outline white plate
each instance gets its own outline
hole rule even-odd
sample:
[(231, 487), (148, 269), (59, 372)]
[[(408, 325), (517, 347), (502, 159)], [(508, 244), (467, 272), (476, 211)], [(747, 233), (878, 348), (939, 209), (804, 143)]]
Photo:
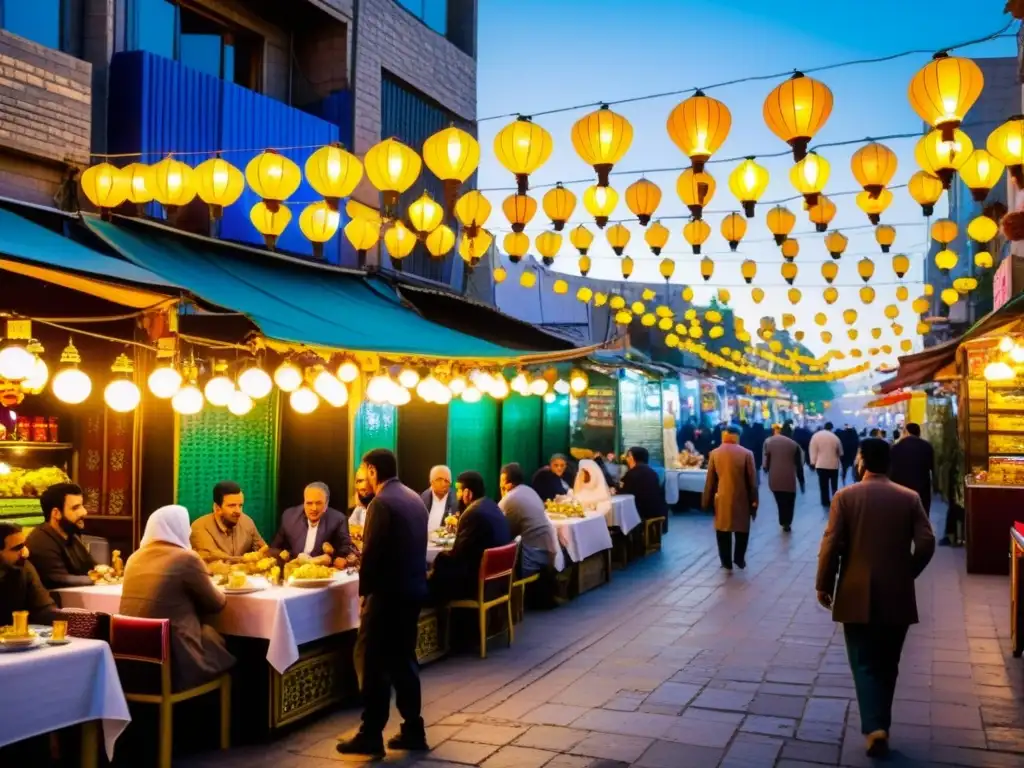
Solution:
[(333, 585), (336, 581), (336, 577), (327, 577), (329, 578), (313, 579), (300, 579), (290, 578), (288, 584), (291, 586), (303, 588), (314, 588), (327, 587)]
[(249, 586), (238, 588), (221, 587), (223, 592), (228, 595), (243, 595), (265, 590), (268, 587), (260, 585), (261, 586)]
[(45, 642), (39, 637), (33, 637), (30, 642), (17, 642), (13, 643), (6, 641), (0, 642), (0, 653), (25, 651), (37, 648), (42, 646)]
[(56, 646), (61, 645), (66, 645), (71, 643), (71, 638), (65, 637), (64, 639), (58, 640), (50, 638), (45, 641), (47, 644)]

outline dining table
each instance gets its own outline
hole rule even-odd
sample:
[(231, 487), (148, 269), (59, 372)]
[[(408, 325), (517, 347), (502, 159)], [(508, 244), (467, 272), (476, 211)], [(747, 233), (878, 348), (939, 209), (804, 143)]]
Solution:
[(0, 684), (5, 702), (0, 720), (0, 747), (72, 726), (81, 726), (80, 765), (84, 768), (95, 768), (98, 762), (100, 732), (108, 760), (113, 760), (115, 743), (131, 719), (112, 653), (107, 642), (73, 637), (66, 644), (52, 645), (47, 642), (50, 627), (32, 627), (39, 635), (38, 641), (26, 649), (0, 651)]
[(605, 512), (595, 510), (586, 512), (583, 517), (549, 516), (557, 534), (560, 543), (566, 551), (571, 561), (579, 563), (589, 557), (605, 550), (610, 550), (613, 545), (608, 526), (608, 518)]
[(628, 494), (617, 494), (611, 498), (611, 506), (606, 515), (606, 522), (609, 527), (617, 527), (623, 534), (627, 534), (642, 522), (637, 508), (634, 495)]
[(707, 475), (707, 469), (670, 469), (665, 471), (665, 499), (670, 506), (679, 503), (681, 493), (702, 494), (705, 486)]

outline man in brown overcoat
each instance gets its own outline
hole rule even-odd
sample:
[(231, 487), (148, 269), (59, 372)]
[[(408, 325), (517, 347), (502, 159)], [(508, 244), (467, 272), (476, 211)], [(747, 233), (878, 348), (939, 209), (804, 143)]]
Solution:
[(797, 485), (803, 493), (805, 483), (803, 470), (804, 458), (800, 446), (792, 439), (782, 434), (782, 426), (776, 423), (773, 427), (773, 435), (763, 445), (763, 468), (768, 474), (768, 484), (776, 500), (779, 524), (786, 533), (790, 533), (794, 515)]
[(843, 624), (848, 657), (855, 685), (867, 750), (870, 757), (887, 754), (893, 701), (901, 652), (909, 626), (918, 621), (914, 582), (934, 555), (935, 541), (933, 530), (917, 493), (889, 481), (890, 445), (880, 438), (869, 438), (860, 443), (861, 482), (841, 489), (832, 499), (829, 521), (821, 542), (816, 583), (817, 597), (822, 606), (832, 611), (832, 619)]
[[(744, 569), (751, 520), (755, 517), (758, 504), (758, 487), (753, 452), (739, 445), (740, 429), (735, 426), (728, 426), (722, 433), (723, 443), (709, 454), (707, 476), (702, 502), (704, 510), (714, 505), (716, 538), (722, 567), (731, 570), (734, 563)], [(733, 552), (733, 537), (735, 533), (735, 552)]]

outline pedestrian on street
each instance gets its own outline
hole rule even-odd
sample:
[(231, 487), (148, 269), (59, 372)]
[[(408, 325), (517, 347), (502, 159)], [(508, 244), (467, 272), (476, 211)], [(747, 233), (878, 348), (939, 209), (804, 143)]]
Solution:
[(837, 490), (839, 471), (843, 455), (843, 447), (841, 441), (832, 431), (833, 427), (832, 422), (826, 422), (823, 428), (816, 432), (809, 442), (809, 462), (816, 472), (818, 476), (821, 503), (825, 508), (830, 505), (831, 499)]
[[(854, 463), (857, 454), (860, 439), (855, 428), (846, 423), (845, 427), (837, 432), (841, 442), (843, 450), (843, 454), (841, 460), (840, 482), (844, 485), (848, 485), (848, 480), (849, 472)], [(857, 482), (856, 472), (854, 472), (854, 481)]]
[(888, 480), (891, 446), (882, 438), (868, 438), (861, 443), (859, 458), (863, 472), (863, 481), (840, 490), (833, 499), (819, 554), (816, 587), (818, 603), (832, 612), (833, 621), (842, 623), (850, 666), (853, 675), (868, 756), (881, 756), (887, 753), (893, 701), (901, 653), (909, 626), (918, 622), (914, 582), (932, 558), (936, 544), (933, 530), (917, 494)]
[(918, 493), (925, 511), (930, 514), (931, 501), (935, 482), (935, 455), (932, 446), (926, 439), (922, 438), (920, 425), (915, 423), (907, 423), (904, 436), (892, 446), (890, 477), (894, 482)]
[[(732, 424), (722, 431), (723, 444), (711, 452), (708, 463), (707, 476), (702, 502), (702, 508), (714, 507), (716, 536), (722, 567), (732, 571), (733, 563), (742, 569), (746, 567), (745, 558), (751, 521), (756, 515), (758, 504), (758, 490), (753, 453), (739, 445), (740, 428)], [(735, 533), (735, 551), (733, 551), (733, 537)]]
[(397, 476), (397, 462), (393, 453), (385, 449), (374, 449), (363, 455), (362, 468), (374, 496), (367, 510), (359, 577), (360, 621), (354, 655), (364, 709), (360, 729), (354, 737), (337, 743), (337, 751), (342, 754), (365, 755), (377, 760), (385, 756), (383, 732), (389, 718), (392, 686), (395, 691), (396, 703), (403, 720), (400, 733), (388, 740), (388, 747), (395, 750), (427, 751), (427, 744), (421, 710), (421, 691), (416, 653), (419, 613), (427, 597), (426, 556), (428, 529), (428, 511), (419, 494), (401, 483)]
[(805, 488), (802, 451), (796, 442), (782, 434), (782, 426), (776, 423), (773, 427), (773, 436), (766, 440), (763, 447), (763, 469), (768, 473), (768, 484), (776, 500), (779, 524), (786, 533), (790, 533), (794, 515), (797, 483), (802, 494)]

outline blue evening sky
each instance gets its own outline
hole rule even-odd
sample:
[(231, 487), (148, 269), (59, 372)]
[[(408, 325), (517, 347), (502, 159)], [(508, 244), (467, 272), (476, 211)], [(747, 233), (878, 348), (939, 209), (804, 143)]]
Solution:
[[(631, 0), (480, 0), (479, 11), (478, 115), (483, 118), (517, 112), (528, 114), (569, 105), (617, 99), (915, 49), (932, 50), (994, 32), (1010, 19), (1002, 14), (1003, 0), (864, 0), (834, 3), (808, 2), (769, 3), (758, 0)], [(888, 255), (881, 255), (866, 217), (847, 196), (834, 199), (839, 209), (833, 228), (863, 227), (846, 232), (851, 242), (839, 266), (840, 301), (829, 309), (821, 299), (820, 264), (829, 257), (798, 201), (787, 204), (798, 218), (800, 286), (805, 298), (795, 309), (788, 303), (779, 269), (782, 259), (763, 222), (768, 205), (759, 205), (739, 254), (730, 254), (718, 228), (722, 213), (705, 216), (714, 232), (703, 248), (717, 260), (712, 285), (729, 285), (737, 312), (752, 321), (764, 314), (794, 313), (815, 349), (824, 351), (810, 317), (824, 310), (834, 319), (849, 305), (861, 310), (861, 340), (856, 344), (841, 340), (843, 348), (893, 342), (887, 329), (883, 342), (864, 341), (870, 327), (888, 325), (881, 316), (882, 307), (894, 301), (895, 281)], [(917, 55), (886, 63), (848, 67), (813, 75), (833, 89), (834, 113), (814, 142), (839, 141), (920, 130), (921, 124), (905, 98), (910, 77), (929, 57)], [(615, 106), (635, 127), (634, 143), (617, 170), (681, 167), (689, 163), (667, 135), (664, 121), (683, 95)], [(708, 90), (732, 110), (732, 130), (718, 158), (776, 152), (786, 147), (762, 122), (762, 102), (778, 81), (762, 81)], [(910, 255), (914, 266), (907, 278), (912, 298), (920, 293), (927, 232), (919, 208), (902, 189), (882, 220), (898, 226), (894, 252)], [(532, 180), (536, 185), (587, 178), (594, 174), (574, 152), (569, 136), (571, 126), (586, 110), (535, 118), (554, 135), (554, 153)], [(672, 233), (666, 252), (678, 261), (673, 283), (694, 285), (699, 300), (712, 293), (699, 279), (698, 261), (681, 235), (684, 219), (665, 221)], [(486, 189), (510, 187), (514, 180), (493, 158), (493, 136), (509, 119), (480, 122), (482, 153), (480, 187)], [(573, 221), (586, 222), (595, 233), (593, 277), (619, 278), (618, 260), (579, 202)], [(855, 145), (822, 150), (833, 171), (825, 193), (856, 189), (848, 163)], [(657, 262), (643, 241), (643, 230), (634, 220), (628, 252), (637, 263), (632, 281), (658, 281)], [(876, 263), (878, 297), (870, 312), (857, 300), (856, 260), (869, 254)], [(792, 158), (759, 159), (773, 176), (764, 201), (795, 195), (787, 177)], [(647, 174), (664, 192), (657, 215), (680, 215), (686, 212), (674, 189), (678, 171)], [(708, 165), (719, 186), (709, 209), (722, 212), (739, 208), (727, 187), (733, 163)], [(768, 290), (768, 298), (756, 309), (739, 274), (739, 262), (749, 257), (760, 264), (756, 283)], [(915, 170), (912, 139), (885, 141), (900, 157), (894, 184), (904, 183)], [(964, 49), (961, 54), (976, 57), (1016, 55), (1015, 39), (1002, 39)], [(508, 227), (499, 205), (509, 191), (487, 193), (496, 208), (491, 221), (499, 242)], [(566, 239), (555, 268), (577, 276), (577, 255)], [(549, 225), (540, 210), (527, 232), (533, 237)], [(907, 302), (900, 319), (911, 336), (915, 319)], [(612, 185), (622, 192), (637, 176), (612, 176)], [(613, 218), (631, 216), (622, 199)], [(587, 184), (572, 185), (579, 198)], [(530, 192), (540, 201), (544, 188)]]

